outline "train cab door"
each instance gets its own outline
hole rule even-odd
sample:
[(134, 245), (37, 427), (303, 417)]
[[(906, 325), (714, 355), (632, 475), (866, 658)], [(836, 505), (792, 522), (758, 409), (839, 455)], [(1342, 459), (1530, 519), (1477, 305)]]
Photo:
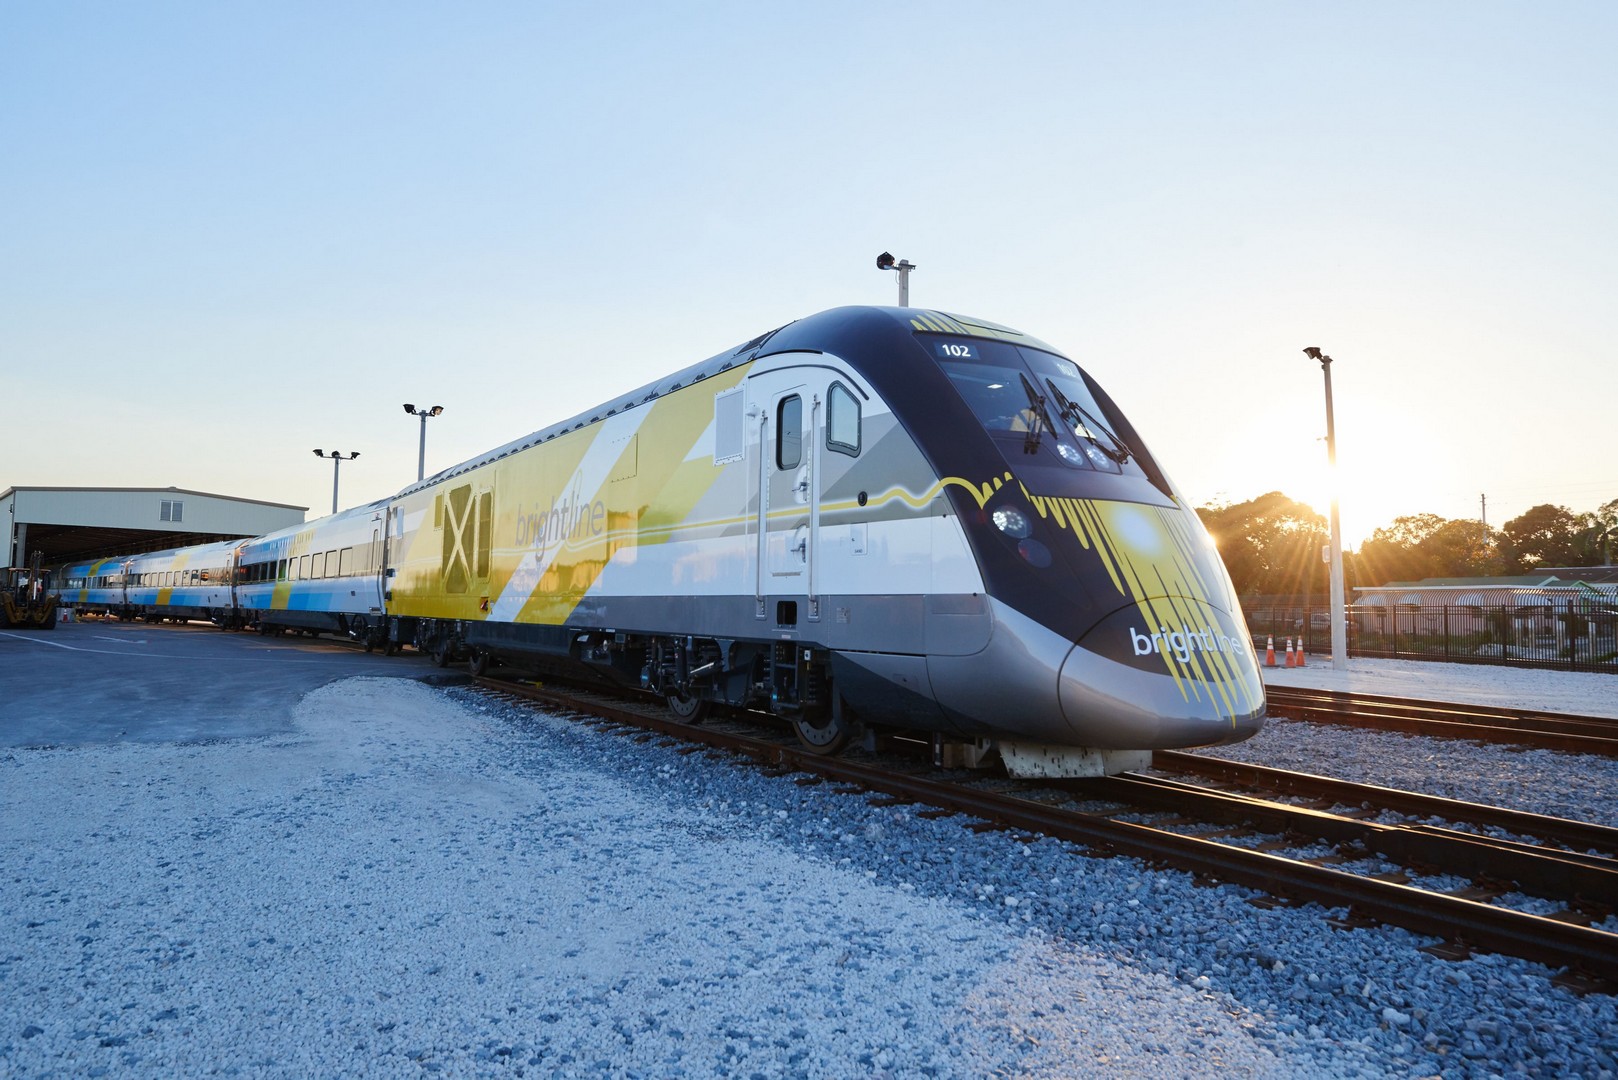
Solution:
[(765, 437), (761, 462), (763, 561), (767, 569), (762, 591), (773, 601), (773, 608), (763, 613), (783, 629), (818, 617), (817, 567), (819, 511), (818, 442), (815, 436), (821, 417), (823, 395), (812, 384), (800, 384), (774, 394), (764, 430)]
[(386, 611), (393, 599), (393, 580), (397, 570), (392, 563), (402, 549), (403, 525), (403, 514), (398, 506), (390, 504), (383, 513), (381, 543), (376, 567), (378, 588), (380, 592), (382, 605)]
[(360, 579), (364, 593), (363, 598), (370, 614), (381, 615), (383, 611), (382, 603), (384, 558), (383, 549), (384, 544), (383, 533), (386, 526), (386, 515), (388, 511), (383, 510), (373, 514), (370, 537), (363, 562), (366, 569)]

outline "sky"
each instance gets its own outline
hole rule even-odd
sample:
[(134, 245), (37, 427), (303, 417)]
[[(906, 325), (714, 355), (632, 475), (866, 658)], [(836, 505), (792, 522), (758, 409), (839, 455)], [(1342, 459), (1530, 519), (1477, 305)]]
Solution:
[(1324, 510), (1330, 498), (1322, 372), (1303, 347), (1331, 355), (1344, 533), (1350, 546), (1402, 513), (1486, 518), (1496, 527), (1540, 502), (1586, 511), (1618, 496), (1611, 333), (1618, 294), (1618, 4), (1590, 3), (645, 3), (9, 3), (0, 7), (0, 486), (170, 486), (330, 510), (333, 467), (313, 447), (361, 453), (340, 470), (343, 507), (388, 495), (415, 479), (420, 425), (402, 403), (444, 405), (426, 431), (429, 474), (801, 317), (842, 304), (894, 304), (897, 283), (873, 261), (882, 250), (913, 262), (911, 303), (1017, 326), (1077, 358), (1110, 393), (1194, 505), (1281, 491)]

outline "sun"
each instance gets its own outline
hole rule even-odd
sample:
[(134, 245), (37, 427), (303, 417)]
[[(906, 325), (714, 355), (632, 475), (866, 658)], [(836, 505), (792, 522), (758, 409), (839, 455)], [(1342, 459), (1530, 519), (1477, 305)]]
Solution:
[[(1437, 512), (1430, 489), (1418, 483), (1400, 483), (1394, 477), (1375, 469), (1340, 468), (1339, 505), (1344, 550), (1358, 550), (1374, 531), (1390, 525), (1401, 516)], [(1328, 471), (1323, 468), (1317, 482), (1303, 499), (1329, 521), (1331, 502), (1331, 485)]]

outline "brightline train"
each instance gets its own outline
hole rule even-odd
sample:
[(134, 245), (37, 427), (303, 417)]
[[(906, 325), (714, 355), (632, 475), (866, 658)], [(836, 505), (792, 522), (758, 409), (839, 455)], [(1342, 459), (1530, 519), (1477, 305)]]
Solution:
[(1151, 750), (1224, 744), (1253, 736), (1266, 716), (1260, 669), (1229, 577), (1209, 537), (1126, 416), (1076, 362), (1031, 336), (978, 319), (908, 308), (846, 307), (805, 318), (426, 479), (386, 499), (251, 540), (78, 564), (59, 571), (65, 603), (143, 618), (204, 617), (228, 626), (339, 632), (391, 651), (410, 644), (443, 664), (463, 658), (479, 673), (495, 661), (589, 676), (662, 695), (677, 715), (696, 722), (715, 704), (771, 712), (790, 722), (803, 744), (830, 754), (858, 735), (897, 731), (930, 737), (943, 756), (974, 765), (997, 753), (1015, 775), (1097, 775), (1145, 766)]

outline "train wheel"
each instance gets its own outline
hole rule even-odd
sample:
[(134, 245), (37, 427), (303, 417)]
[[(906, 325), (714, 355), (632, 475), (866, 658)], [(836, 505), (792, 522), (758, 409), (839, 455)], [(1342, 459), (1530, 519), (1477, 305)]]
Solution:
[(445, 636), (437, 639), (432, 648), (431, 655), (434, 666), (441, 668), (447, 667), (453, 657), (453, 647), (449, 638)]
[(468, 658), (468, 670), (473, 677), (483, 677), (488, 671), (491, 665), (491, 658), (489, 653), (482, 649), (474, 649)]
[(399, 643), (390, 639), (385, 642), (383, 648), (385, 656), (391, 657), (399, 655), (402, 647)]
[(854, 726), (847, 711), (842, 706), (841, 698), (837, 697), (830, 713), (814, 716), (800, 716), (792, 719), (792, 727), (800, 743), (807, 749), (817, 754), (834, 755), (840, 752), (849, 742), (853, 734)]
[(680, 723), (696, 725), (703, 722), (710, 712), (712, 703), (708, 699), (687, 693), (672, 693), (665, 696), (666, 705)]

